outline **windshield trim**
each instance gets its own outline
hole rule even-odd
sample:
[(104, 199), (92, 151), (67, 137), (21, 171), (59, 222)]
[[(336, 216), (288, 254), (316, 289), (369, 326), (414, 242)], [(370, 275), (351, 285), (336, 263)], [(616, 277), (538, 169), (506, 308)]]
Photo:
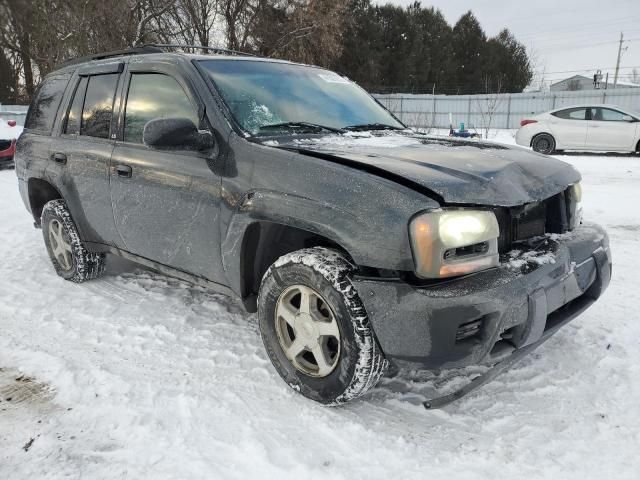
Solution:
[[(202, 64), (202, 63), (212, 61), (224, 61), (229, 59), (201, 58), (192, 58), (192, 62), (202, 77), (216, 97), (216, 102), (221, 109), (225, 118), (234, 131), (240, 136), (246, 139), (265, 139), (267, 135), (256, 133), (252, 133), (244, 128), (235, 118), (215, 81)], [(358, 84), (347, 77), (331, 70), (319, 66), (300, 63), (277, 59), (247, 58), (233, 58), (233, 61), (240, 62), (254, 62), (284, 64), (299, 66), (318, 69), (338, 75), (347, 79), (352, 84), (363, 92), (395, 120), (405, 129), (410, 128), (405, 124), (392, 112), (370, 93)], [(282, 137), (300, 136), (294, 132), (277, 135)]]

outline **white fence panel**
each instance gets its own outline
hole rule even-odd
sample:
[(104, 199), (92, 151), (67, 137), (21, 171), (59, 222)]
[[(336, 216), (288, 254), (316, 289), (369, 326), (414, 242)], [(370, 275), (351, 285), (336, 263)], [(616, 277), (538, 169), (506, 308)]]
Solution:
[(490, 124), (491, 128), (518, 128), (521, 120), (526, 117), (564, 106), (579, 104), (612, 104), (624, 108), (640, 112), (640, 88), (636, 89), (629, 88), (613, 90), (586, 90), (567, 92), (539, 92), (512, 94), (474, 95), (460, 95), (456, 96), (421, 94), (373, 94), (376, 98), (406, 124), (413, 127), (426, 128), (448, 128), (451, 115), (455, 128), (463, 121), (466, 127), (478, 129), (485, 128)]

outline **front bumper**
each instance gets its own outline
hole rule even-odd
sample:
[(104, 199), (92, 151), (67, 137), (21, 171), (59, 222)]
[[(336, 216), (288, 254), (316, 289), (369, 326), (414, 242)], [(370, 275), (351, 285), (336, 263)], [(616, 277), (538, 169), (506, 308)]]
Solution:
[(395, 363), (412, 362), (429, 369), (451, 368), (499, 360), (515, 350), (522, 349), (539, 341), (548, 332), (569, 321), (590, 306), (608, 286), (611, 275), (611, 257), (607, 233), (595, 224), (582, 225), (569, 234), (548, 237), (546, 242), (553, 255), (554, 263), (533, 263), (515, 267), (507, 262), (496, 268), (450, 281), (427, 286), (416, 287), (401, 281), (384, 281), (355, 277), (354, 283), (366, 308), (378, 341), (387, 358)]

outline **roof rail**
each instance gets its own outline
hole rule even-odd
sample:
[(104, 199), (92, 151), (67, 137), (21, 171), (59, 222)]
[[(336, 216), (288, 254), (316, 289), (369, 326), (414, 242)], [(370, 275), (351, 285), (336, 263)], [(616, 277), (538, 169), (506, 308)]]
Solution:
[(55, 69), (63, 68), (72, 65), (94, 60), (97, 60), (115, 57), (133, 55), (142, 54), (161, 53), (165, 50), (149, 45), (142, 45), (140, 46), (136, 46), (132, 48), (89, 55), (75, 58), (64, 62), (58, 65)]
[(203, 46), (199, 45), (173, 44), (144, 44), (142, 45), (137, 45), (131, 48), (79, 57), (63, 62), (55, 67), (58, 69), (77, 64), (90, 61), (123, 56), (148, 54), (157, 53), (163, 53), (169, 51), (169, 49), (183, 49), (202, 50), (215, 54), (241, 56), (257, 56), (252, 54), (224, 48)]
[(177, 44), (145, 44), (134, 47), (137, 48), (147, 48), (170, 49), (183, 49), (202, 50), (216, 54), (230, 55), (243, 56), (250, 56), (254, 57), (257, 56), (253, 54), (225, 48), (204, 46), (199, 45)]

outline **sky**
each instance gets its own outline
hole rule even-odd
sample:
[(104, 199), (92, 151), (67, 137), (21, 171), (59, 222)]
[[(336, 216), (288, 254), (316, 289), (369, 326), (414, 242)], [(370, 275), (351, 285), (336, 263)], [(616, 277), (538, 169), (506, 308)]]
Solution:
[[(537, 83), (542, 76), (547, 83), (561, 80), (575, 74), (586, 74), (591, 77), (599, 68), (605, 75), (608, 71), (612, 83), (615, 67), (621, 31), (626, 39), (622, 46), (626, 48), (621, 58), (620, 80), (630, 81), (634, 66), (640, 72), (640, 0), (511, 0), (423, 0), (423, 7), (433, 6), (441, 11), (449, 23), (453, 24), (468, 10), (472, 11), (488, 36), (493, 36), (506, 26), (526, 48), (534, 62), (534, 76)], [(414, 0), (380, 0), (378, 4), (391, 3), (404, 6), (411, 4)]]

